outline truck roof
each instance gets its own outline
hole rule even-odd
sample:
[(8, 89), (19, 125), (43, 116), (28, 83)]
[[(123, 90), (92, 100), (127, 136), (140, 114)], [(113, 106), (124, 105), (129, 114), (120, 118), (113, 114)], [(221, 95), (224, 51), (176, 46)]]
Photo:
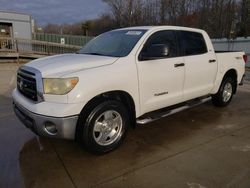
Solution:
[(166, 26), (141, 26), (131, 27), (121, 28), (117, 30), (128, 30), (126, 29), (138, 30), (142, 29), (143, 30), (153, 30), (151, 31), (155, 30), (168, 29), (181, 30), (190, 31), (203, 32), (203, 30), (195, 28), (186, 27), (176, 26), (164, 25)]

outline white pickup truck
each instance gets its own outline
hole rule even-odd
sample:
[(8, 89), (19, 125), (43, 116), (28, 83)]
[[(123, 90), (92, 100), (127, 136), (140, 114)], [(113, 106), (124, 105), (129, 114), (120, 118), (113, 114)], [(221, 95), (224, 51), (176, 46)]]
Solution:
[(92, 40), (77, 53), (59, 55), (38, 59), (20, 67), (17, 73), (17, 87), (13, 92), (13, 104), (14, 110), (19, 119), (29, 128), (38, 135), (51, 137), (77, 140), (89, 151), (99, 154), (111, 151), (119, 146), (124, 139), (129, 126), (147, 123), (203, 102), (208, 98), (212, 98), (212, 102), (217, 106), (225, 106), (229, 104), (243, 78), (245, 70), (245, 64), (247, 57), (244, 52), (215, 52), (210, 39), (206, 32), (202, 30), (182, 27), (168, 26), (157, 26), (153, 27), (134, 27), (115, 30), (105, 33)]

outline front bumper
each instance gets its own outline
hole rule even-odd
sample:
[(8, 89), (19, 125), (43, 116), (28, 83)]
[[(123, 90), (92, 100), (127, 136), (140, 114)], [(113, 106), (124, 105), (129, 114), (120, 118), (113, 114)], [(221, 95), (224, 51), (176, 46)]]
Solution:
[[(24, 125), (38, 135), (43, 136), (57, 138), (70, 139), (74, 139), (75, 137), (75, 131), (78, 118), (78, 116), (62, 117), (53, 117), (36, 114), (28, 110), (16, 102), (14, 100), (13, 105), (14, 111), (16, 115)], [(56, 133), (50, 133), (45, 127), (45, 123), (49, 123), (47, 122), (53, 123), (56, 127)]]

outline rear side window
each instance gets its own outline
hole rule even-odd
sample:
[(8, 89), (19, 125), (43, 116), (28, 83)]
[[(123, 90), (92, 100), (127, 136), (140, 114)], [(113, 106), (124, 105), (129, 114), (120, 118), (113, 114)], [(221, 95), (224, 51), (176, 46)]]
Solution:
[(186, 31), (182, 31), (180, 32), (181, 34), (180, 39), (181, 47), (183, 51), (183, 55), (187, 56), (192, 55), (196, 55), (203, 54), (207, 52), (207, 48), (206, 43), (204, 39), (202, 34), (201, 33)]

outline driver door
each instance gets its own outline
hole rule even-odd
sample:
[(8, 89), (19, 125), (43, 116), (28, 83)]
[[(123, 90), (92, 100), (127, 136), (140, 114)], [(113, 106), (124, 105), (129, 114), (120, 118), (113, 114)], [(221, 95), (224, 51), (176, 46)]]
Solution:
[[(178, 57), (178, 45), (175, 31), (169, 30), (162, 30), (154, 33), (149, 37), (139, 55), (137, 65), (138, 69), (141, 110), (142, 114), (162, 108), (179, 103), (183, 100), (183, 96), (184, 74), (185, 71), (184, 66), (184, 57)], [(168, 48), (168, 53), (160, 57), (149, 57), (153, 54), (152, 51), (152, 45), (166, 45)]]

